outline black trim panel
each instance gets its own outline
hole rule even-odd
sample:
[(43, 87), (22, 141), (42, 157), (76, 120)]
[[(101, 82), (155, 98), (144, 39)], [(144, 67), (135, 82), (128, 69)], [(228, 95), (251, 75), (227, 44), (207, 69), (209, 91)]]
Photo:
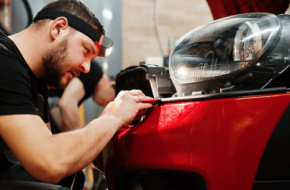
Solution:
[(290, 188), (290, 181), (288, 180), (286, 181), (255, 181), (254, 183), (253, 190), (289, 190)]
[(206, 182), (202, 176), (196, 173), (187, 171), (168, 170), (160, 169), (152, 169), (130, 168), (118, 168), (114, 173), (114, 186), (115, 190), (157, 190), (185, 190), (189, 189), (196, 190), (207, 190)]
[(290, 180), (290, 104), (287, 108), (280, 119), (271, 136), (266, 147), (259, 165), (256, 176), (256, 180), (260, 181), (269, 180)]

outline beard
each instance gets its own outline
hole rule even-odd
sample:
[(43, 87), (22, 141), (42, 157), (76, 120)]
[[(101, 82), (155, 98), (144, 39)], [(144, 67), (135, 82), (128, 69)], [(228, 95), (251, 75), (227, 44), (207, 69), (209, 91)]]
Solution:
[(67, 71), (70, 65), (70, 64), (65, 63), (64, 61), (67, 56), (68, 42), (68, 38), (66, 38), (60, 43), (61, 45), (56, 48), (53, 48), (49, 49), (43, 57), (43, 63), (44, 73), (49, 86), (53, 86), (59, 88), (64, 88), (67, 84), (69, 82), (68, 80), (66, 84), (61, 83), (61, 80), (64, 75)]

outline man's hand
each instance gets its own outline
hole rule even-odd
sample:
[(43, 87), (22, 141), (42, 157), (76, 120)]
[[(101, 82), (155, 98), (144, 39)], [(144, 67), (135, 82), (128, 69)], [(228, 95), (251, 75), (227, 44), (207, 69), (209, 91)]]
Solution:
[(140, 100), (152, 99), (150, 97), (146, 97), (140, 90), (133, 90), (131, 91), (121, 91), (113, 102), (109, 103), (101, 115), (102, 116), (106, 115), (108, 116), (112, 116), (119, 120), (119, 121), (121, 125), (120, 127), (125, 126), (132, 122), (136, 117), (142, 114), (144, 114), (145, 109), (151, 108), (153, 104), (145, 103), (140, 103)]

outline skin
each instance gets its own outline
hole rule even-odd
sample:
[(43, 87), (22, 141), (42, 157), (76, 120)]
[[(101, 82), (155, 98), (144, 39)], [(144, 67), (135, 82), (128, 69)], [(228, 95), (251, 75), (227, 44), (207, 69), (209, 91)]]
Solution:
[[(67, 86), (57, 106), (56, 106), (51, 110), (51, 114), (57, 126), (60, 131), (69, 131), (82, 128), (82, 127), (78, 110), (78, 102), (85, 96), (85, 92), (83, 84), (78, 78), (74, 78)], [(112, 86), (116, 83), (111, 81), (104, 73), (94, 90), (92, 95), (95, 102), (101, 106), (106, 107), (108, 103), (114, 100), (115, 96), (115, 90)]]
[(103, 76), (98, 83), (93, 92), (93, 98), (94, 102), (95, 102), (101, 106), (106, 107), (108, 103), (114, 100), (115, 96), (115, 89), (112, 87), (115, 86), (115, 81), (110, 81), (110, 80), (107, 75), (103, 75)]
[[(85, 127), (78, 130), (53, 135), (39, 116), (27, 114), (4, 115), (0, 116), (0, 135), (11, 149), (27, 171), (36, 178), (42, 181), (50, 183), (57, 183), (63, 178), (73, 174), (79, 171), (93, 161), (108, 142), (121, 127), (127, 125), (140, 113), (138, 112), (153, 106), (150, 104), (139, 103), (139, 99), (149, 99), (140, 91), (134, 90), (132, 91), (122, 92), (116, 97), (114, 101), (108, 104), (99, 118), (92, 121)], [(70, 31), (66, 18), (61, 17), (47, 22), (43, 26), (38, 28), (31, 26), (27, 29), (10, 37), (14, 42), (22, 54), (28, 65), (37, 78), (48, 79), (45, 73), (43, 63), (43, 56), (53, 48), (59, 47)], [(98, 55), (85, 51), (84, 44), (89, 43), (98, 51), (97, 47), (92, 40), (78, 31), (68, 39), (67, 55), (63, 61), (66, 67), (62, 67), (59, 72), (63, 74), (59, 81), (59, 85), (66, 85), (73, 77), (72, 70), (78, 70), (81, 72), (89, 72), (90, 68), (90, 61)]]
[(78, 78), (74, 78), (66, 87), (62, 96), (58, 103), (58, 105), (53, 108), (50, 113), (54, 120), (58, 128), (61, 132), (79, 129), (83, 127), (81, 124), (80, 118), (78, 110), (78, 102), (84, 97), (85, 93), (85, 91), (82, 83)]

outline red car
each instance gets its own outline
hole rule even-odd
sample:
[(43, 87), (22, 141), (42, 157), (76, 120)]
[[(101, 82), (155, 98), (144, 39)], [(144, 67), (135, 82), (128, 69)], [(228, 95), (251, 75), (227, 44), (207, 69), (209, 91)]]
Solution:
[(289, 91), (290, 81), (289, 59), (290, 53), (290, 15), (275, 15), (263, 13), (252, 13), (233, 16), (218, 20), (193, 30), (181, 38), (176, 44), (170, 55), (169, 62), (169, 68), (165, 68), (143, 64), (123, 70), (117, 77), (117, 91), (135, 89), (140, 89), (147, 95), (155, 98), (154, 107), (131, 125), (119, 131), (112, 140), (112, 154), (107, 158), (106, 173), (110, 190), (178, 190), (182, 189), (211, 190), (269, 190), (290, 189), (290, 95)]

